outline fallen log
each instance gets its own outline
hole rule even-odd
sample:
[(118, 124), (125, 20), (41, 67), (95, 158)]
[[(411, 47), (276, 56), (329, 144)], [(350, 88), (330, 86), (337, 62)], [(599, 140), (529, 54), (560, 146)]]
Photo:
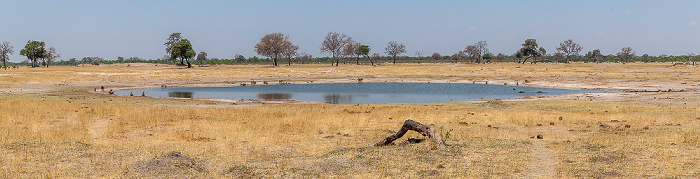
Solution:
[(384, 146), (389, 145), (394, 143), (392, 142), (398, 139), (402, 137), (407, 131), (412, 130), (430, 138), (434, 139), (434, 141), (441, 150), (445, 148), (441, 135), (431, 126), (421, 124), (421, 123), (408, 119), (404, 123), (400, 130), (395, 134), (387, 137), (383, 140), (374, 146)]

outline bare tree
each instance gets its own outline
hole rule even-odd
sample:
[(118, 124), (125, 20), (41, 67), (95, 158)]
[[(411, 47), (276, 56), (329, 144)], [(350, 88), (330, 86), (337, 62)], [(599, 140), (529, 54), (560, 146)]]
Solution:
[(480, 41), (472, 45), (470, 45), (466, 47), (465, 46), (464, 53), (468, 58), (476, 60), (475, 61), (475, 63), (480, 63), (483, 56), (489, 53), (488, 48), (486, 41)]
[(381, 55), (378, 53), (373, 53), (371, 57), (370, 58), (370, 59), (374, 59), (373, 60), (378, 62), (379, 64), (378, 60), (381, 59)]
[(474, 59), (475, 61), (475, 63), (479, 63), (479, 60), (481, 53), (478, 48), (474, 45), (469, 45), (464, 49), (463, 53), (466, 57), (470, 59)]
[(173, 59), (172, 54), (171, 54), (174, 47), (175, 46), (179, 43), (182, 38), (181, 33), (172, 33), (164, 44), (166, 47), (166, 53), (170, 58), (168, 59)]
[(623, 61), (628, 59), (633, 58), (636, 56), (634, 51), (633, 51), (631, 47), (623, 47), (620, 53), (619, 51), (616, 55), (623, 60)]
[(451, 56), (451, 59), (454, 60), (455, 63), (457, 63), (457, 62), (465, 57), (465, 55), (463, 51), (460, 51), (456, 53)]
[(422, 50), (418, 50), (414, 53), (417, 55), (418, 59), (417, 63), (418, 62), (419, 64), (422, 57), (421, 55), (425, 52), (421, 49)]
[(0, 62), (1, 60), (6, 71), (7, 67), (6, 63), (9, 61), (9, 55), (11, 55), (14, 53), (13, 48), (15, 48), (6, 41), (5, 41), (1, 44), (0, 45)]
[(442, 60), (442, 56), (438, 53), (436, 52), (432, 54), (431, 58), (436, 61), (440, 60), (441, 58)]
[(331, 53), (332, 57), (332, 58), (336, 60), (336, 66), (338, 66), (339, 62), (339, 58), (343, 55), (342, 50), (346, 44), (350, 43), (354, 43), (353, 42), (352, 38), (344, 34), (340, 34), (333, 32), (329, 32), (322, 43), (320, 49), (322, 54), (323, 53)]
[(294, 58), (298, 61), (296, 62), (299, 63), (304, 64), (305, 61), (311, 59), (312, 57), (312, 55), (304, 53), (300, 53)]
[(562, 52), (556, 52), (551, 56), (554, 58), (559, 60), (560, 59), (564, 59), (566, 58), (566, 54)]
[(286, 40), (284, 44), (285, 45), (284, 50), (282, 54), (284, 57), (288, 59), (288, 66), (291, 66), (291, 58), (297, 55), (297, 50), (300, 48), (297, 46), (292, 44), (291, 41)]
[(496, 56), (496, 60), (497, 59), (500, 61), (498, 62), (503, 62), (501, 61), (507, 57), (503, 54), (501, 53), (500, 53)]
[(199, 62), (200, 60), (200, 66), (203, 66), (203, 63), (206, 59), (207, 61), (207, 53), (203, 51), (201, 51), (197, 56), (196, 58)]
[(44, 59), (46, 67), (48, 68), (50, 63), (59, 58), (60, 58), (61, 55), (57, 53), (55, 47), (49, 47), (48, 49), (44, 51)]
[(359, 59), (362, 54), (360, 51), (360, 47), (363, 45), (359, 43), (347, 43), (343, 49), (343, 51), (344, 55), (349, 56), (355, 57), (356, 59), (356, 64), (359, 65)]
[(404, 44), (400, 44), (395, 41), (390, 41), (385, 49), (385, 53), (393, 57), (393, 64), (395, 64), (396, 60), (396, 56), (397, 56), (406, 52)]
[(263, 37), (259, 43), (255, 45), (255, 51), (260, 55), (269, 57), (273, 59), (273, 66), (278, 66), (277, 60), (282, 57), (283, 53), (287, 52), (287, 48), (289, 48), (293, 46), (288, 39), (288, 37), (281, 33), (271, 33), (273, 34), (268, 34)]
[(562, 53), (566, 56), (566, 60), (565, 63), (568, 63), (568, 59), (572, 57), (570, 56), (578, 56), (580, 51), (582, 50), (582, 48), (579, 44), (572, 42), (574, 41), (570, 39), (560, 43), (560, 47), (556, 48), (557, 50), (558, 51)]

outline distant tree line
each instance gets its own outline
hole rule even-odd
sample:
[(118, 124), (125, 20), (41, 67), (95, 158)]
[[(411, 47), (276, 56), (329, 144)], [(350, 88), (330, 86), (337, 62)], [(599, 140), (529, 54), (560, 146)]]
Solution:
[(570, 39), (561, 42), (554, 53), (547, 53), (546, 49), (538, 45), (535, 39), (526, 39), (521, 48), (512, 54), (494, 53), (489, 52), (487, 41), (479, 41), (471, 45), (467, 45), (464, 49), (448, 56), (437, 53), (423, 57), (424, 50), (417, 50), (414, 57), (406, 56), (406, 45), (391, 40), (384, 49), (385, 57), (378, 53), (370, 54), (371, 48), (367, 45), (355, 41), (347, 35), (334, 32), (329, 32), (321, 44), (319, 52), (329, 54), (331, 57), (314, 57), (306, 53), (298, 52), (299, 47), (295, 45), (290, 41), (288, 36), (281, 33), (266, 34), (255, 47), (257, 54), (264, 57), (253, 56), (247, 58), (237, 53), (232, 59), (209, 58), (205, 51), (196, 52), (188, 39), (182, 37), (182, 33), (172, 33), (165, 42), (166, 55), (158, 59), (143, 59), (136, 57), (109, 59), (98, 57), (84, 57), (80, 60), (73, 58), (57, 61), (61, 56), (54, 47), (46, 47), (45, 42), (30, 40), (19, 53), (28, 59), (18, 63), (9, 63), (9, 55), (14, 53), (13, 47), (7, 42), (0, 43), (0, 61), (5, 69), (9, 66), (27, 66), (36, 67), (54, 65), (90, 65), (125, 63), (148, 63), (171, 64), (192, 68), (192, 64), (207, 65), (236, 64), (272, 64), (272, 66), (279, 66), (278, 60), (287, 60), (287, 65), (296, 64), (331, 64), (337, 67), (342, 61), (344, 65), (349, 62), (358, 65), (364, 64), (373, 65), (384, 62), (389, 63), (492, 63), (496, 62), (527, 63), (565, 63), (576, 62), (599, 63), (660, 62), (682, 62), (694, 64), (700, 60), (700, 56), (690, 53), (680, 56), (665, 55), (653, 56), (646, 54), (640, 56), (630, 47), (625, 47), (615, 54), (603, 55), (598, 48), (581, 55), (583, 47)]

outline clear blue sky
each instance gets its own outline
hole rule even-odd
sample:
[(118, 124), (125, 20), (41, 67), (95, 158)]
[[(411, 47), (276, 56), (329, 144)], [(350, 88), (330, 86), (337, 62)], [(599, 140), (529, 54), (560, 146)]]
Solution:
[(292, 42), (300, 47), (299, 52), (311, 53), (314, 57), (329, 56), (319, 52), (320, 45), (327, 33), (331, 31), (346, 34), (361, 43), (369, 45), (373, 52), (383, 54), (387, 41), (397, 41), (406, 45), (409, 56), (415, 56), (414, 51), (422, 49), (428, 55), (437, 52), (443, 55), (450, 55), (478, 41), (487, 41), (491, 53), (511, 54), (518, 50), (525, 39), (533, 38), (550, 53), (555, 52), (559, 43), (571, 38), (583, 47), (582, 53), (599, 48), (603, 54), (613, 54), (630, 45), (638, 55), (683, 55), (689, 53), (700, 54), (700, 1), (694, 0), (675, 1), (645, 0), (519, 0), (479, 1), (453, 0), (369, 0), (349, 1), (327, 0), (253, 0), (247, 1), (221, 0), (184, 1), (162, 0), (121, 0), (117, 1), (87, 0), (4, 0), (0, 5), (0, 41), (8, 41), (14, 46), (15, 54), (11, 58), (12, 63), (26, 59), (18, 54), (28, 40), (38, 40), (55, 47), (64, 60), (89, 56), (97, 56), (107, 59), (115, 59), (120, 56), (153, 59), (162, 57), (165, 53), (163, 44), (170, 33), (179, 32), (191, 41), (195, 50), (208, 52), (210, 58), (232, 58), (236, 53), (249, 57), (255, 55), (254, 46), (265, 34), (279, 32), (287, 34)]

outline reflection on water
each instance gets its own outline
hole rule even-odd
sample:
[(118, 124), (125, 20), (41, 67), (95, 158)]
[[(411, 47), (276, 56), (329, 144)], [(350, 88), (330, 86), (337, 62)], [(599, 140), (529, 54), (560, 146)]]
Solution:
[(288, 93), (262, 93), (258, 94), (258, 96), (259, 99), (270, 100), (288, 100), (292, 99), (292, 94)]
[(328, 94), (324, 95), (324, 101), (330, 103), (352, 103), (352, 101), (353, 95), (351, 94), (339, 95), (341, 94)]
[(186, 92), (174, 91), (172, 92), (168, 92), (168, 96), (170, 97), (187, 98), (192, 98), (193, 96), (193, 92)]
[(317, 101), (332, 103), (421, 103), (442, 102), (498, 99), (517, 99), (526, 96), (552, 95), (599, 92), (605, 92), (597, 90), (574, 90), (517, 86), (475, 84), (438, 83), (340, 83), (336, 84), (301, 84), (279, 85), (258, 85), (227, 87), (198, 87), (142, 89), (115, 91), (115, 94), (125, 96), (145, 93), (152, 97), (204, 98), (243, 99), (284, 100)]

